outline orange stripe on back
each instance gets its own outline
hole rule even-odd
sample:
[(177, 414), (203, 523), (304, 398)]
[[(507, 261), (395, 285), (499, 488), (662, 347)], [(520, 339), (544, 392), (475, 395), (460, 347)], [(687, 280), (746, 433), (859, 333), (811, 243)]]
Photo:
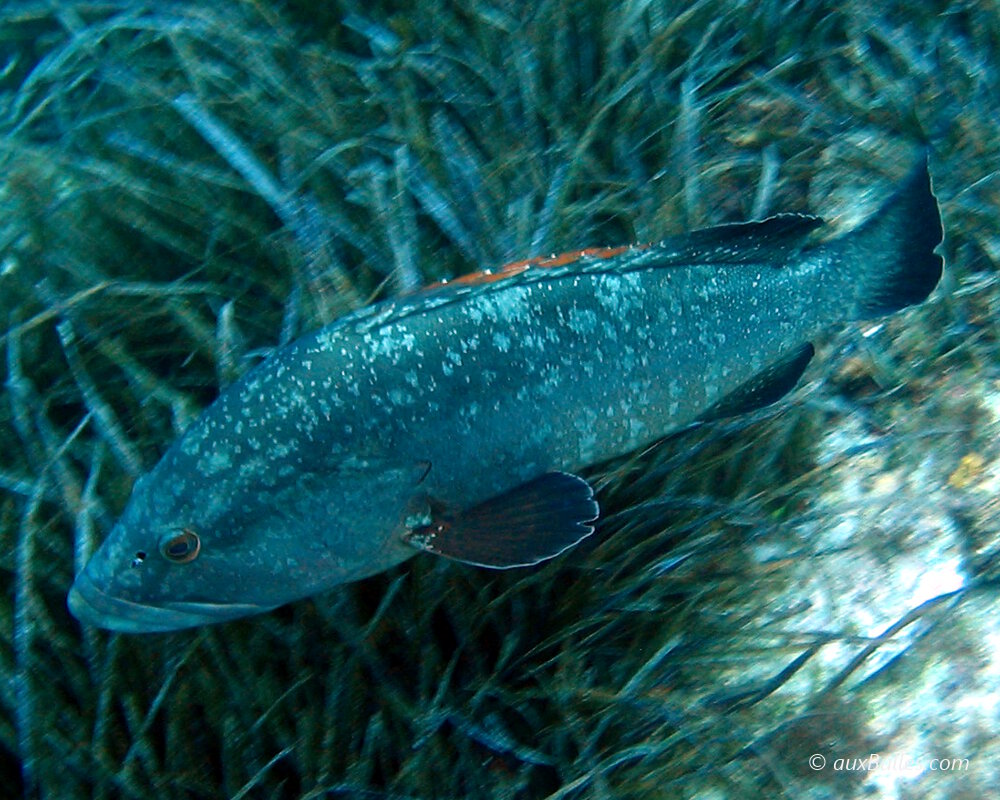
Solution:
[(434, 289), (446, 286), (471, 286), (488, 284), (508, 278), (526, 271), (530, 268), (552, 268), (568, 265), (583, 259), (609, 259), (631, 250), (647, 250), (651, 245), (643, 244), (611, 247), (590, 247), (555, 255), (539, 256), (509, 263), (495, 270), (486, 270), (470, 273), (451, 280), (432, 283), (425, 289)]

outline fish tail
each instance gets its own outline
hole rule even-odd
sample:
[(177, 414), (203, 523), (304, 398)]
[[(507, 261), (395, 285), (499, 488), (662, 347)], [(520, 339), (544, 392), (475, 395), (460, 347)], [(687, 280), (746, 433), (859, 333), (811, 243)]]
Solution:
[(926, 153), (893, 194), (871, 218), (839, 240), (842, 258), (851, 268), (850, 280), (855, 302), (854, 317), (860, 319), (882, 316), (922, 302), (936, 286), (942, 274), (943, 259), (933, 251), (942, 242), (943, 232), (938, 203), (932, 191)]

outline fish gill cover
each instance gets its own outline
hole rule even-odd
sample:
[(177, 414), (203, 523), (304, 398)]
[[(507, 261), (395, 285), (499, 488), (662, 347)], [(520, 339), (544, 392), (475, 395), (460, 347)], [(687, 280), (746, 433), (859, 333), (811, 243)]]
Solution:
[[(561, 1), (534, 6), (332, 3), (317, 14), (309, 4), (13, 3), (0, 8), (0, 299), (4, 322), (0, 450), (0, 552), (4, 568), (0, 780), (12, 797), (641, 797), (709, 795), (944, 797), (997, 785), (997, 372), (998, 64), (1000, 21), (996, 7), (695, 2), (681, 7)], [(604, 516), (594, 537), (553, 564), (501, 574), (420, 557), (393, 571), (246, 622), (138, 640), (80, 628), (64, 606), (71, 579), (110, 530), (134, 483), (216, 395), (277, 346), (373, 300), (520, 258), (660, 238), (705, 225), (762, 218), (775, 211), (812, 211), (847, 228), (871, 212), (925, 144), (945, 222), (946, 282), (923, 307), (822, 339), (801, 391), (752, 418), (721, 421), (590, 472)]]

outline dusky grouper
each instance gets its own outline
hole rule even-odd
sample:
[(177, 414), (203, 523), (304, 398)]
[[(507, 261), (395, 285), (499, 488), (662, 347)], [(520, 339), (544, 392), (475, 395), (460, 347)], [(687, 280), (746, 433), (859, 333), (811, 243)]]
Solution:
[(822, 239), (820, 218), (792, 214), (706, 229), (647, 245), (591, 249), (513, 264), (356, 311), (276, 352), (225, 391), (187, 430), (150, 473), (138, 480), (120, 520), (69, 591), (69, 608), (80, 621), (125, 632), (165, 631), (253, 614), (389, 568), (422, 550), (493, 568), (534, 564), (562, 552), (590, 533), (599, 510), (590, 486), (575, 474), (585, 466), (624, 454), (692, 423), (765, 406), (793, 388), (812, 355), (811, 339), (830, 324), (885, 315), (923, 301), (939, 281), (943, 260), (933, 252), (942, 239), (941, 221), (924, 158), (873, 216), (846, 235)]

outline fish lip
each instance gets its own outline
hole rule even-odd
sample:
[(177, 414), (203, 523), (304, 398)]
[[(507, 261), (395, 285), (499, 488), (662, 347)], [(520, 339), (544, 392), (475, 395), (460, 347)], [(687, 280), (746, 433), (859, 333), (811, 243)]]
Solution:
[(67, 596), (67, 605), (73, 616), (82, 623), (99, 627), (122, 633), (159, 633), (221, 622), (240, 617), (268, 611), (275, 607), (244, 603), (215, 603), (182, 601), (168, 602), (154, 606), (125, 599), (103, 592), (86, 569), (78, 575)]

